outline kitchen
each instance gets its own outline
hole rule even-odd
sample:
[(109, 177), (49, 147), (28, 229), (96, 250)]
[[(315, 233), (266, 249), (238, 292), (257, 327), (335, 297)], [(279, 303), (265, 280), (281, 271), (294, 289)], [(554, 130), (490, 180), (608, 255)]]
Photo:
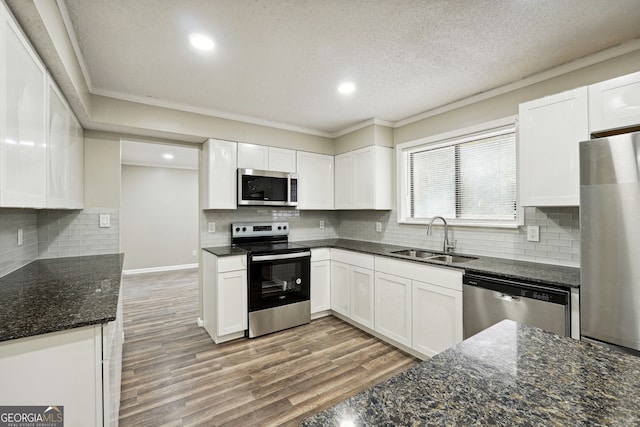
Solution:
[[(6, 229), (6, 259), (13, 262), (2, 270), (3, 275), (30, 261), (40, 258), (72, 256), (82, 253), (119, 253), (118, 222), (120, 203), (120, 140), (125, 137), (164, 142), (181, 141), (188, 144), (200, 144), (208, 138), (326, 156), (340, 156), (371, 146), (391, 149), (429, 138), (447, 138), (449, 133), (518, 115), (518, 105), (637, 72), (639, 64), (637, 34), (629, 33), (609, 45), (602, 44), (588, 56), (579, 61), (580, 54), (550, 66), (527, 70), (511, 83), (494, 90), (491, 86), (461, 95), (450, 94), (448, 101), (419, 109), (391, 121), (376, 119), (364, 122), (370, 115), (348, 123), (337, 121), (323, 132), (302, 132), (291, 128), (267, 126), (264, 121), (244, 122), (222, 115), (215, 117), (197, 111), (175, 108), (150, 100), (116, 98), (89, 90), (71, 40), (61, 28), (65, 28), (65, 18), (54, 2), (24, 2), (6, 1), (84, 127), (84, 209), (80, 211), (2, 209), (2, 216), (8, 218)], [(398, 209), (335, 210), (316, 206), (310, 210), (285, 208), (238, 208), (233, 204), (227, 208), (200, 210), (200, 248), (228, 246), (231, 238), (231, 224), (254, 221), (289, 221), (291, 242), (341, 238), (435, 251), (442, 250), (443, 228), (437, 225), (431, 237), (426, 236), (426, 225), (412, 225), (399, 219)], [(574, 201), (566, 204), (537, 203), (524, 208), (523, 224), (516, 228), (450, 227), (449, 238), (456, 245), (455, 252), (474, 256), (530, 261), (574, 268), (580, 265), (580, 238), (578, 206)], [(77, 241), (90, 241), (96, 238), (103, 242), (99, 248), (77, 247), (61, 244), (60, 236), (67, 236), (70, 229), (79, 236)], [(99, 27), (94, 21), (108, 12), (84, 14), (84, 25)], [(527, 226), (539, 227), (539, 243), (527, 241)], [(27, 244), (15, 247), (14, 229), (23, 228)], [(110, 215), (111, 227), (99, 227), (92, 219), (100, 215)], [(64, 230), (42, 232), (42, 224), (65, 226)], [(72, 2), (67, 2), (67, 14), (82, 13)], [(634, 23), (632, 12), (616, 15), (616, 23), (624, 17)], [(137, 72), (127, 69), (120, 72), (136, 80)], [(349, 108), (342, 105), (335, 108), (346, 118)], [(97, 48), (83, 55), (96, 54), (102, 49)], [(325, 190), (332, 185), (319, 186), (321, 181), (313, 184)], [(297, 174), (305, 173), (298, 162)], [(214, 223), (215, 232), (209, 232), (210, 223)], [(138, 74), (147, 76), (154, 74), (149, 71)], [(109, 53), (117, 58), (113, 47)], [(89, 226), (81, 227), (85, 218)]]

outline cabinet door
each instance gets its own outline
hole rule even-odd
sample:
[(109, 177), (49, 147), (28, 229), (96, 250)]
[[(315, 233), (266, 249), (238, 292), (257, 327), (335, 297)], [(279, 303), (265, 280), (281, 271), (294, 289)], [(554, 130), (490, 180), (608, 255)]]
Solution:
[(352, 184), (353, 188), (353, 203), (352, 207), (355, 209), (371, 209), (375, 207), (374, 190), (376, 180), (374, 176), (378, 173), (374, 166), (374, 146), (370, 146), (353, 152)]
[(335, 156), (335, 191), (334, 195), (335, 201), (335, 209), (351, 209), (353, 205), (353, 180), (352, 176), (353, 170), (353, 157), (351, 152)]
[(7, 13), (3, 13), (0, 25), (4, 47), (0, 52), (1, 56), (0, 65), (0, 133), (0, 207), (46, 207), (46, 201), (46, 82), (45, 69), (31, 49), (15, 23), (11, 19)]
[(585, 87), (519, 105), (519, 159), (520, 205), (525, 206), (579, 206), (579, 161), (578, 142), (589, 139), (587, 105), (587, 91)]
[(70, 149), (72, 136), (70, 114), (61, 94), (51, 81), (48, 88), (48, 118), (47, 141), (47, 208), (66, 208), (69, 204), (71, 179), (69, 175), (71, 155)]
[(269, 147), (269, 151), (268, 155), (269, 159), (269, 170), (273, 171), (296, 173), (296, 151), (294, 150), (285, 149), (273, 147)]
[(640, 72), (631, 74), (609, 80), (590, 86), (588, 90), (589, 96), (589, 110), (590, 132), (593, 133), (609, 130), (634, 126), (640, 126)]
[(80, 124), (75, 117), (71, 113), (71, 145), (69, 150), (70, 158), (68, 163), (69, 167), (68, 176), (70, 180), (69, 189), (69, 196), (67, 202), (67, 207), (73, 209), (82, 209), (84, 205), (84, 147), (83, 130)]
[(348, 317), (350, 317), (350, 313), (349, 311), (350, 305), (349, 296), (350, 298), (349, 283), (349, 265), (338, 262), (331, 261), (331, 309), (336, 312)]
[(382, 273), (376, 273), (375, 278), (375, 307), (374, 311), (375, 323), (375, 330), (389, 338), (399, 343), (411, 347), (412, 333), (411, 280), (406, 278), (399, 277)]
[(229, 334), (246, 330), (248, 326), (247, 302), (247, 277), (246, 270), (232, 272), (218, 273), (217, 294), (218, 324), (218, 336), (223, 336)]
[(210, 139), (203, 144), (202, 160), (203, 186), (203, 209), (237, 209), (236, 201), (237, 189), (236, 185), (237, 167), (237, 145), (235, 142)]
[(311, 283), (310, 296), (311, 314), (332, 309), (331, 308), (331, 266), (329, 260), (311, 262)]
[(412, 285), (413, 323), (413, 348), (417, 351), (426, 355), (432, 356), (462, 341), (463, 336), (462, 317), (462, 292), (449, 289), (422, 282), (413, 281)]
[(373, 329), (374, 325), (374, 271), (360, 267), (350, 266), (350, 307), (351, 319), (365, 326)]
[(237, 164), (237, 168), (242, 168), (264, 170), (269, 170), (269, 154), (268, 147), (259, 145), (242, 143), (238, 143)]
[(334, 207), (334, 156), (326, 155), (297, 151), (298, 187), (298, 209), (332, 210)]

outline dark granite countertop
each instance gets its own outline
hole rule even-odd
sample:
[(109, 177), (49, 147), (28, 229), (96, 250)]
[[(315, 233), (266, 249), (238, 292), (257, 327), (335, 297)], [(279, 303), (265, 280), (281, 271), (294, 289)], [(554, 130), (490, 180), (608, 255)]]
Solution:
[(625, 354), (600, 345), (571, 339), (505, 320), (424, 362), (398, 375), (305, 420), (301, 426), (408, 426), (412, 425), (465, 426), (470, 425), (531, 426), (547, 425), (566, 426), (592, 426), (596, 425), (619, 426), (640, 425), (640, 357)]
[(314, 248), (326, 247), (342, 249), (390, 257), (441, 266), (445, 266), (463, 270), (470, 273), (486, 273), (512, 279), (522, 279), (541, 284), (569, 288), (578, 288), (580, 284), (580, 269), (578, 268), (522, 261), (472, 255), (477, 259), (453, 265), (437, 261), (411, 258), (391, 253), (398, 250), (407, 249), (406, 247), (370, 242), (342, 239), (326, 239), (324, 240), (296, 241), (295, 243), (302, 244)]
[(249, 251), (234, 246), (228, 245), (230, 246), (211, 247), (203, 248), (202, 249), (213, 254), (214, 255), (223, 257), (225, 256), (246, 255)]
[(90, 325), (104, 323), (115, 320), (121, 281), (124, 254), (103, 255), (37, 260), (5, 276), (0, 279), (0, 341), (5, 341)]

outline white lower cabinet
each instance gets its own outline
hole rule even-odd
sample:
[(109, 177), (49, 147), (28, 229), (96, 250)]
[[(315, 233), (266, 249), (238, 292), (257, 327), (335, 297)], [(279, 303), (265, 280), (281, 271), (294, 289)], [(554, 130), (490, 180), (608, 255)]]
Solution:
[(374, 257), (371, 255), (335, 249), (331, 249), (331, 309), (365, 327), (373, 328), (374, 322)]
[(372, 329), (374, 328), (374, 272), (369, 269), (354, 266), (350, 267), (350, 318), (355, 321), (363, 325)]
[(331, 273), (330, 250), (325, 248), (311, 249), (310, 284), (310, 309), (312, 318), (320, 317), (328, 314), (331, 307)]
[(120, 403), (120, 385), (122, 365), (122, 345), (124, 340), (122, 326), (122, 312), (120, 303), (116, 320), (107, 324), (88, 326), (0, 343), (0, 371), (2, 378), (2, 387), (0, 387), (0, 402), (4, 405), (41, 405), (56, 404), (64, 407), (64, 416), (65, 426), (96, 426), (113, 427), (117, 426)]
[(203, 319), (204, 327), (212, 338), (215, 343), (220, 343), (244, 336), (244, 331), (248, 328), (247, 299), (247, 286), (246, 255), (241, 255), (225, 257), (219, 257), (206, 251), (202, 251), (203, 307)]
[(349, 265), (344, 263), (331, 260), (331, 309), (336, 312), (345, 316), (350, 317), (350, 309), (349, 274)]
[(463, 332), (462, 325), (462, 270), (445, 268), (413, 262), (402, 261), (384, 257), (375, 257), (376, 279), (376, 321), (375, 330), (383, 335), (412, 349), (421, 355), (432, 356), (462, 341)]
[(463, 340), (462, 311), (462, 292), (418, 281), (412, 281), (413, 334), (413, 349), (428, 356), (433, 356)]
[(385, 336), (401, 344), (411, 347), (412, 337), (412, 321), (411, 290), (412, 292), (411, 280), (406, 278), (383, 273), (375, 272), (375, 330)]

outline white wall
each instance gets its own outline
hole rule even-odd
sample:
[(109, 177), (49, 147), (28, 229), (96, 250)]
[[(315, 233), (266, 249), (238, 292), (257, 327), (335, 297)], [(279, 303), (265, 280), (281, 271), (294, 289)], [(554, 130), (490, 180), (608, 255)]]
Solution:
[(121, 248), (125, 254), (124, 269), (127, 270), (191, 264), (199, 262), (197, 256), (192, 256), (192, 251), (198, 249), (198, 171), (194, 170), (122, 165), (121, 215)]

